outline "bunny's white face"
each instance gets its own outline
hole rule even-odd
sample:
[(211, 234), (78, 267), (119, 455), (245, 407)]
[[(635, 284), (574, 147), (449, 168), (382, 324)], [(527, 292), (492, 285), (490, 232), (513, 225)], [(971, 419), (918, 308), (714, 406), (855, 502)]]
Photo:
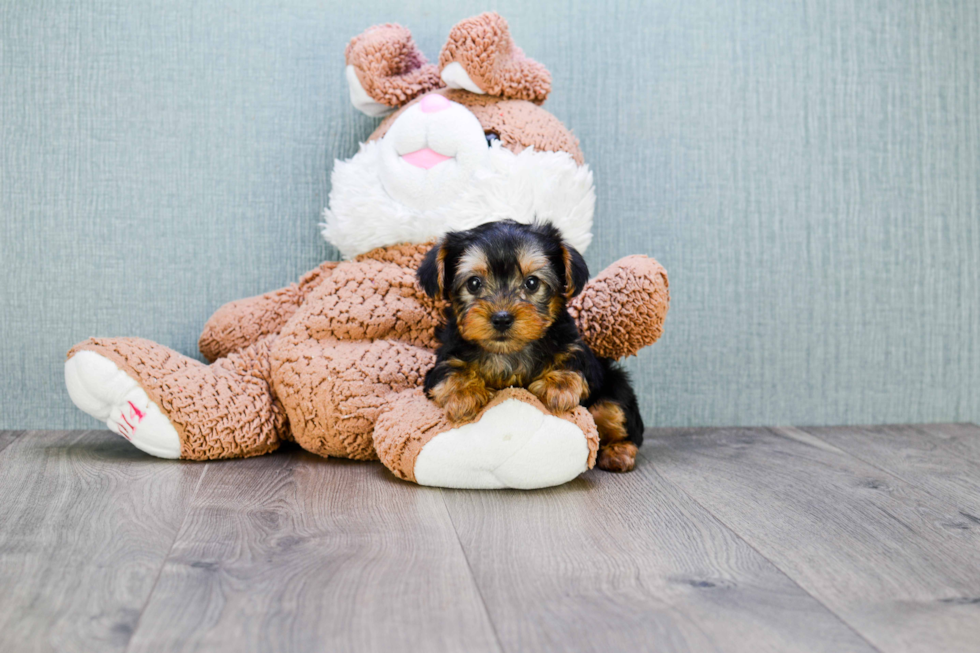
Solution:
[(380, 246), (428, 242), (452, 230), (465, 230), (493, 220), (512, 219), (525, 223), (549, 220), (559, 227), (568, 243), (583, 252), (590, 242), (595, 199), (592, 175), (587, 165), (579, 164), (565, 151), (539, 151), (529, 146), (514, 153), (491, 134), (468, 107), (431, 92), (399, 113), (381, 138), (364, 143), (353, 158), (335, 163), (329, 207), (325, 211), (324, 237), (348, 259)]

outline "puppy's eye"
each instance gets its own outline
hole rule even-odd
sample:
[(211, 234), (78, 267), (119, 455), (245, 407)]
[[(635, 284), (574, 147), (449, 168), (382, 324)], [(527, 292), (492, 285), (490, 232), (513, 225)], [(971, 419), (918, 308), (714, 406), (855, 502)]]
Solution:
[(483, 286), (483, 282), (479, 277), (473, 276), (467, 280), (466, 285), (467, 290), (472, 294), (477, 294)]
[(494, 141), (499, 141), (499, 136), (495, 131), (485, 130), (485, 136), (487, 143), (488, 147), (492, 146)]
[(540, 280), (534, 276), (529, 276), (524, 282), (524, 286), (528, 293), (533, 293), (538, 289), (540, 285)]

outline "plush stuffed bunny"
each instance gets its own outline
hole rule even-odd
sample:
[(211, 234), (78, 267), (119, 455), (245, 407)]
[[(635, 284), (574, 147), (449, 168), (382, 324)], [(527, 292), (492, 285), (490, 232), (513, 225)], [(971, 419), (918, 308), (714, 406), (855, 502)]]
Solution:
[[(535, 488), (563, 484), (594, 465), (598, 443), (594, 420), (585, 408), (554, 416), (525, 389), (501, 390), (472, 423), (454, 426), (421, 391), (422, 379), (434, 362), (435, 335), (443, 308), (418, 288), (414, 271), (433, 242), (444, 233), (500, 219), (553, 221), (569, 244), (582, 251), (588, 247), (595, 199), (592, 177), (573, 134), (540, 106), (550, 91), (550, 73), (514, 45), (504, 20), (491, 12), (455, 25), (436, 65), (427, 63), (405, 28), (389, 24), (369, 29), (348, 44), (346, 75), (353, 105), (371, 116), (390, 114), (350, 160), (336, 161), (323, 234), (346, 257), (344, 262), (326, 262), (286, 288), (224, 305), (206, 322), (199, 349), (212, 364), (206, 365), (153, 342), (136, 338), (93, 338), (72, 348), (65, 366), (66, 383), (73, 403), (152, 456), (198, 460), (246, 457), (269, 453), (289, 440), (318, 455), (380, 461), (399, 477), (425, 485), (473, 488)], [(630, 255), (600, 273), (569, 306), (585, 339), (598, 355), (617, 358), (634, 353), (659, 338), (669, 299), (666, 273), (654, 259)]]

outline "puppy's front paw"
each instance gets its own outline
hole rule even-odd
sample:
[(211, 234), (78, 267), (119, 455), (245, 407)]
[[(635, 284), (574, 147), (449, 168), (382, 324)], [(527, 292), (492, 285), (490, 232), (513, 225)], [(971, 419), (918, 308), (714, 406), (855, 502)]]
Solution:
[(540, 399), (551, 413), (558, 414), (569, 412), (579, 405), (582, 399), (588, 395), (588, 385), (580, 373), (564, 370), (553, 370), (542, 375), (528, 386), (529, 391)]
[(446, 401), (444, 408), (446, 415), (450, 422), (454, 423), (460, 423), (472, 421), (483, 407), (489, 402), (490, 398), (489, 392), (480, 393), (476, 392), (470, 392), (457, 395), (450, 398)]
[(492, 396), (491, 392), (479, 377), (469, 372), (461, 370), (448, 375), (444, 380), (431, 389), (430, 396), (437, 405), (444, 408), (446, 415), (450, 422), (457, 423), (471, 421), (490, 400)]
[(630, 472), (635, 466), (635, 459), (637, 452), (637, 448), (635, 444), (631, 442), (621, 441), (608, 444), (601, 445), (598, 454), (597, 465), (600, 469), (611, 472)]

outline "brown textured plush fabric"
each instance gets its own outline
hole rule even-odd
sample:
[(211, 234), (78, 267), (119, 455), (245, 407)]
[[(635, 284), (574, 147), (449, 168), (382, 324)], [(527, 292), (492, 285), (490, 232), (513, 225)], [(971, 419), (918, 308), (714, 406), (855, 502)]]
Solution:
[(372, 436), (375, 419), (394, 393), (419, 386), (434, 361), (435, 329), (440, 314), (437, 305), (417, 287), (414, 271), (429, 245), (403, 245), (371, 251), (354, 261), (341, 263), (310, 295), (306, 303), (285, 325), (273, 349), (274, 388), (291, 418), (293, 436), (301, 446), (316, 453), (359, 459), (376, 458)]
[(440, 54), (439, 63), (440, 71), (452, 62), (458, 62), (477, 86), (487, 94), (512, 99), (527, 100), (540, 105), (546, 99), (551, 89), (551, 75), (543, 65), (525, 56), (524, 52), (513, 41), (506, 21), (496, 13), (488, 12), (460, 22), (453, 27)]
[[(527, 101), (503, 99), (495, 96), (473, 94), (467, 91), (443, 89), (436, 92), (466, 107), (476, 116), (484, 130), (497, 133), (502, 145), (516, 154), (529, 147), (539, 151), (567, 152), (580, 165), (585, 162), (577, 137), (556, 118), (546, 110)], [(415, 102), (412, 102), (393, 114), (385, 118), (367, 140), (373, 140), (383, 137), (402, 111)]]
[(370, 28), (350, 41), (345, 51), (345, 62), (353, 67), (362, 86), (369, 96), (379, 103), (392, 107), (397, 107), (431, 90), (444, 86), (435, 65), (427, 63), (427, 59), (417, 47), (408, 29), (396, 24), (385, 24)]
[(326, 262), (306, 274), (298, 282), (281, 289), (258, 296), (230, 302), (217, 310), (206, 323), (199, 340), (199, 349), (206, 359), (212, 362), (231, 353), (238, 351), (266, 336), (276, 334), (305, 300), (308, 293), (339, 263), (335, 262)]
[[(420, 388), (403, 392), (393, 399), (389, 408), (377, 418), (374, 434), (375, 447), (382, 463), (401, 479), (415, 482), (414, 469), (419, 452), (434, 437), (455, 427), (446, 419), (444, 411), (426, 398)], [(591, 469), (595, 463), (599, 442), (597, 427), (586, 409), (578, 406), (573, 412), (557, 416), (576, 424), (586, 436), (589, 452), (586, 468)], [(544, 405), (528, 391), (520, 388), (508, 388), (496, 393), (489, 403), (481, 410), (474, 421), (479, 419), (490, 409), (509, 399), (515, 399), (534, 406), (543, 412), (551, 414)]]
[(293, 439), (307, 450), (320, 455), (366, 460), (376, 458), (373, 442), (373, 425), (379, 414), (390, 402), (394, 393), (421, 385), (425, 371), (435, 362), (434, 354), (429, 350), (389, 340), (353, 341), (304, 339), (300, 333), (286, 334), (274, 352), (275, 390), (292, 419), (291, 424)]
[(635, 354), (644, 347), (654, 343), (662, 334), (664, 320), (669, 307), (669, 287), (666, 271), (656, 260), (642, 255), (634, 255), (623, 258), (609, 266), (587, 284), (582, 293), (573, 299), (569, 306), (569, 311), (575, 319), (584, 339), (597, 355), (615, 359)]
[(375, 448), (381, 462), (399, 478), (415, 482), (414, 467), (416, 459), (423, 446), (435, 436), (452, 428), (445, 416), (444, 411), (426, 398), (420, 387), (394, 396), (386, 410), (378, 417), (374, 431)]

